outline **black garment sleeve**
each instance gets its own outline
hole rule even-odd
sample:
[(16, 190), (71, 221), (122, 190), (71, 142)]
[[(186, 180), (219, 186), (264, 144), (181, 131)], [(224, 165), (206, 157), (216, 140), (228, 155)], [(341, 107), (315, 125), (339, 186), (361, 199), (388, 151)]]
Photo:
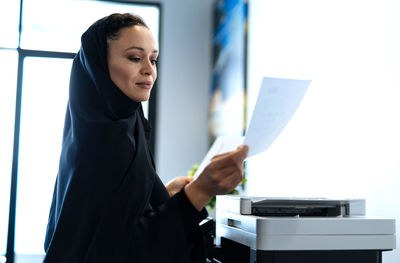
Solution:
[(191, 254), (201, 254), (196, 251), (203, 249), (199, 236), (201, 233), (199, 230), (199, 223), (208, 216), (205, 208), (200, 212), (195, 209), (188, 199), (183, 190), (182, 190), (164, 203), (142, 217), (137, 224), (133, 226), (134, 237), (129, 259), (133, 262), (193, 262), (193, 260), (200, 262), (205, 260), (200, 258), (193, 259)]
[[(188, 238), (193, 232), (197, 230), (199, 223), (209, 215), (204, 207), (200, 212), (193, 206), (191, 202), (188, 198), (183, 188), (182, 190), (173, 196), (169, 202), (176, 202), (182, 212), (181, 214), (184, 230)], [(150, 204), (152, 208), (156, 209), (161, 205), (163, 205), (169, 198), (170, 200), (169, 194), (166, 188), (158, 176), (156, 174), (152, 194), (150, 198)], [(159, 209), (163, 209), (162, 207)]]
[(161, 180), (157, 174), (155, 174), (154, 182), (151, 195), (150, 198), (150, 204), (152, 208), (155, 208), (165, 203), (170, 197), (170, 196), (166, 188)]
[[(188, 233), (192, 232), (198, 225), (202, 220), (208, 216), (206, 209), (204, 209), (200, 212), (194, 207), (186, 195), (183, 189), (171, 198), (173, 199), (177, 199), (176, 201), (181, 208), (184, 212), (182, 220), (188, 223), (184, 224), (185, 232)], [(162, 182), (156, 174), (152, 194), (150, 198), (150, 204), (155, 210), (159, 206), (163, 204), (170, 198), (167, 190)], [(193, 222), (193, 225), (188, 222)]]
[(199, 223), (209, 215), (204, 207), (200, 213), (192, 204), (183, 190), (180, 191), (170, 199), (176, 199), (176, 202), (178, 202), (182, 212), (181, 214), (184, 228), (185, 232), (187, 236), (188, 237), (193, 234), (193, 232), (197, 230), (199, 226)]
[(183, 190), (170, 198), (164, 203), (156, 207), (142, 216), (138, 222), (133, 227), (133, 236), (132, 245), (128, 258), (134, 262), (200, 262), (204, 262), (204, 250), (202, 240), (202, 235), (199, 227), (199, 223), (208, 216), (207, 211), (204, 209), (200, 212), (193, 206)]

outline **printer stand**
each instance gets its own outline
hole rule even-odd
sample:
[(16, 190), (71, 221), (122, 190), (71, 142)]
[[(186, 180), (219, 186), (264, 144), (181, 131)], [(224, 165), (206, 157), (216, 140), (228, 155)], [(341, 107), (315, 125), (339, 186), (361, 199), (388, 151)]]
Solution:
[(382, 251), (376, 250), (322, 250), (284, 251), (269, 251), (253, 250), (246, 246), (231, 240), (221, 237), (221, 244), (219, 256), (214, 262), (229, 263), (248, 263), (246, 262), (255, 263), (294, 263), (292, 262), (301, 263), (353, 263), (357, 262), (368, 263), (382, 263)]

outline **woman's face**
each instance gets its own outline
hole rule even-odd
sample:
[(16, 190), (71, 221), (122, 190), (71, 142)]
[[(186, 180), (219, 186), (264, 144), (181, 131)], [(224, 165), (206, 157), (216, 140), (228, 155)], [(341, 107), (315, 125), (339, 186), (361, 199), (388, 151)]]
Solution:
[(121, 91), (131, 99), (137, 102), (146, 101), (149, 99), (150, 93), (157, 76), (157, 71), (156, 64), (158, 55), (158, 51), (152, 34), (146, 27), (137, 25), (121, 29), (118, 39), (108, 41), (108, 55), (107, 53), (108, 66), (111, 79)]

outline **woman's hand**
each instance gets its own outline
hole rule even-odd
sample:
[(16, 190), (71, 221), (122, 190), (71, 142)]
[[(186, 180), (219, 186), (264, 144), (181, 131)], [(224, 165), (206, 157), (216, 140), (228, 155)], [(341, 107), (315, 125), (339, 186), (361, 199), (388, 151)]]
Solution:
[(225, 194), (233, 190), (243, 179), (243, 163), (248, 154), (249, 147), (244, 145), (237, 148), (237, 150), (220, 155), (214, 156), (210, 162), (196, 180), (185, 186), (185, 193), (196, 209), (200, 211), (213, 196), (221, 194)]
[(168, 192), (170, 196), (171, 197), (177, 193), (185, 186), (190, 183), (193, 179), (193, 178), (181, 176), (180, 176), (176, 178), (167, 183), (166, 187)]

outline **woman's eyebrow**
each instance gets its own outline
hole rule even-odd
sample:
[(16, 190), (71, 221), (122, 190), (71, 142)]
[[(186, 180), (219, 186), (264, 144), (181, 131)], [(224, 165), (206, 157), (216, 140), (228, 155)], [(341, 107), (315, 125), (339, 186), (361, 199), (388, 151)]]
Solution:
[[(127, 51), (133, 49), (140, 50), (138, 51), (144, 52), (145, 50), (144, 48), (136, 46), (130, 46), (132, 47), (128, 47), (125, 51)], [(158, 53), (158, 50), (155, 49), (151, 52), (154, 53)]]

